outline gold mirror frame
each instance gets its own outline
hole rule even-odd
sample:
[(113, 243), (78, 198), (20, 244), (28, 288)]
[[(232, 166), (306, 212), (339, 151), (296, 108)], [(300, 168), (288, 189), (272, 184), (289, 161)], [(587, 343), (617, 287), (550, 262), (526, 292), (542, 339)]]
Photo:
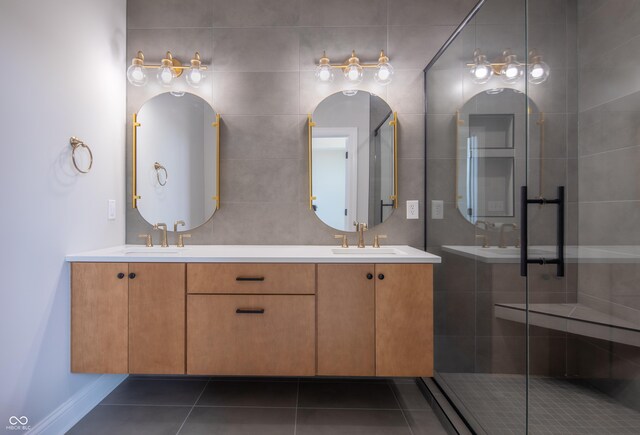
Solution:
[[(394, 194), (388, 197), (393, 201), (393, 208), (398, 209), (398, 117), (397, 112), (393, 112), (393, 120), (389, 122), (389, 126), (393, 126), (394, 132), (394, 142), (393, 146), (394, 162)], [(308, 114), (308, 172), (309, 180), (308, 178), (309, 188), (309, 209), (313, 211), (313, 202), (316, 198), (313, 194), (313, 187), (312, 178), (313, 170), (312, 151), (313, 127), (316, 125), (312, 118), (312, 114)]]

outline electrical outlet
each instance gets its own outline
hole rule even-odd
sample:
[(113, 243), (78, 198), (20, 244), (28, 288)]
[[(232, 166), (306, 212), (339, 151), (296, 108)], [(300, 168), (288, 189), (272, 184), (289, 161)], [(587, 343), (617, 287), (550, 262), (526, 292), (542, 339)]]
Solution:
[(434, 219), (443, 219), (444, 217), (444, 205), (442, 200), (432, 200), (431, 205), (431, 218)]
[(406, 203), (407, 210), (406, 211), (406, 218), (409, 219), (419, 219), (419, 201), (417, 200), (408, 200)]
[(115, 220), (116, 218), (116, 200), (108, 200), (108, 220)]

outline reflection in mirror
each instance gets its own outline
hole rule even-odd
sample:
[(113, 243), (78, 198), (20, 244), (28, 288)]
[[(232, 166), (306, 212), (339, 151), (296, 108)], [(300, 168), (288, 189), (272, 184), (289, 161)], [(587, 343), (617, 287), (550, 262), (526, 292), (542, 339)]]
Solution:
[(188, 230), (201, 225), (212, 217), (219, 201), (218, 188), (219, 157), (218, 140), (219, 117), (204, 99), (189, 93), (163, 93), (145, 102), (138, 113), (134, 129), (134, 197), (137, 193), (137, 207), (142, 217), (151, 224), (162, 222), (167, 223), (170, 230), (175, 221), (185, 221), (185, 226), (180, 230)]
[(334, 94), (323, 100), (316, 108), (310, 121), (311, 149), (311, 204), (316, 214), (325, 224), (342, 231), (355, 231), (354, 222), (367, 223), (369, 228), (386, 221), (396, 206), (397, 184), (396, 147), (397, 137), (396, 132), (397, 118), (387, 103), (376, 95), (363, 91), (346, 91)]
[(457, 158), (456, 181), (456, 201), (459, 212), (472, 224), (480, 222), (491, 224), (516, 223), (515, 206), (517, 193), (515, 186), (525, 185), (525, 168), (520, 165), (525, 159), (525, 137), (527, 112), (534, 123), (540, 115), (535, 104), (522, 93), (511, 88), (499, 88), (479, 93), (470, 99), (456, 115), (456, 152)]

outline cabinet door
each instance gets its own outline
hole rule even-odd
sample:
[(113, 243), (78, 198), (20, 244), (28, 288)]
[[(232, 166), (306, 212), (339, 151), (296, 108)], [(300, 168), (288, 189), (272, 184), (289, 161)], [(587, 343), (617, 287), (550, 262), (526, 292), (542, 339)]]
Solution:
[(421, 264), (381, 264), (376, 266), (376, 376), (432, 376), (433, 372), (433, 266)]
[(362, 264), (337, 265), (318, 264), (317, 323), (317, 375), (352, 376), (375, 376), (375, 323), (374, 265)]
[(128, 320), (128, 284), (126, 263), (72, 263), (71, 268), (71, 371), (85, 373), (128, 373), (128, 340), (127, 336)]
[(185, 264), (167, 263), (130, 263), (129, 268), (130, 276), (129, 285), (129, 373), (150, 374), (181, 374), (185, 372)]

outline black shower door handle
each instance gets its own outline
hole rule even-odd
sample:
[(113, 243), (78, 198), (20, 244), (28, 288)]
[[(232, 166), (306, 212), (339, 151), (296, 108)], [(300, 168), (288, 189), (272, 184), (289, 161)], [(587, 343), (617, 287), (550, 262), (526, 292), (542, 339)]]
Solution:
[[(527, 275), (528, 264), (556, 264), (557, 268), (556, 277), (565, 277), (565, 240), (564, 228), (565, 224), (565, 186), (558, 186), (557, 194), (557, 198), (551, 200), (543, 198), (529, 199), (528, 194), (527, 186), (521, 186), (521, 239), (520, 272), (521, 276), (526, 277)], [(552, 204), (557, 205), (557, 238), (556, 242), (557, 258), (550, 259), (546, 258), (528, 259), (528, 205), (535, 204), (543, 205)]]

